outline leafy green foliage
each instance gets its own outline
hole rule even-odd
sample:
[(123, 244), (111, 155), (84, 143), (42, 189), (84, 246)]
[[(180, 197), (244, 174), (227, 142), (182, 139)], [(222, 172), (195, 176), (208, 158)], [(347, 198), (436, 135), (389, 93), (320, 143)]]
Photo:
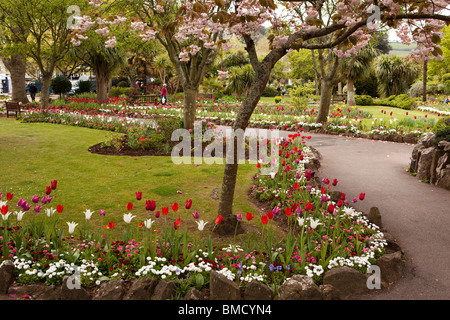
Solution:
[(64, 77), (57, 77), (51, 80), (51, 86), (53, 93), (58, 94), (64, 94), (68, 92), (72, 89), (72, 85), (69, 79), (68, 79)]

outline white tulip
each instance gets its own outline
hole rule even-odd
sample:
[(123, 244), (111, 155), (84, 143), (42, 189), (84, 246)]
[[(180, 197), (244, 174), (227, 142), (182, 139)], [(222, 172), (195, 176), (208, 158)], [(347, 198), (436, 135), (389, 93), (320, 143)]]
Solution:
[(88, 209), (84, 212), (85, 216), (86, 221), (87, 220), (91, 219), (91, 217), (94, 212), (89, 209)]
[(18, 212), (16, 212), (17, 217), (17, 221), (22, 221), (22, 219), (26, 212), (20, 211)]
[(73, 233), (75, 228), (78, 224), (74, 222), (67, 222), (69, 229), (69, 234), (72, 234)]
[(304, 223), (305, 219), (300, 217), (299, 215), (297, 218), (297, 221), (300, 227), (302, 227)]
[(126, 223), (130, 223), (131, 221), (135, 216), (134, 216), (130, 213), (126, 214), (124, 214), (123, 218), (125, 222)]
[(57, 211), (53, 208), (47, 208), (48, 209), (45, 209), (46, 214), (49, 218), (50, 217)]
[(205, 222), (202, 220), (198, 221), (194, 221), (198, 224), (198, 229), (199, 231), (203, 231), (204, 228), (208, 222)]
[(323, 224), (318, 221), (320, 221), (319, 219), (315, 220), (316, 219), (310, 219), (310, 221), (311, 225), (310, 225), (313, 230), (317, 228), (317, 226)]
[(145, 221), (144, 222), (145, 227), (148, 229), (150, 229), (152, 225), (155, 221), (154, 222), (151, 218)]
[(8, 220), (8, 218), (11, 213), (12, 212), (9, 212), (5, 214), (2, 214), (2, 217), (4, 221)]

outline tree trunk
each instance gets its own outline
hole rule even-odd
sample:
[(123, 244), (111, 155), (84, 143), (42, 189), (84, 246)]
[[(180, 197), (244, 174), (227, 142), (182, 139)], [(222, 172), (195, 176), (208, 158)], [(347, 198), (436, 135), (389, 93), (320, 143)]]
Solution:
[[(234, 144), (234, 161), (227, 160), (225, 167), (218, 213), (223, 216), (224, 219), (217, 229), (217, 233), (222, 235), (231, 234), (235, 231), (237, 221), (233, 213), (233, 209), (234, 195), (238, 169), (237, 137), (235, 135)], [(244, 100), (232, 128), (233, 130), (242, 129), (244, 132), (247, 127), (251, 116), (260, 99), (262, 93), (267, 83), (271, 71), (264, 70), (255, 73), (255, 79), (252, 83)], [(242, 233), (243, 230), (238, 223), (237, 233)]]
[(96, 75), (96, 88), (97, 92), (96, 93), (96, 97), (97, 101), (107, 101), (108, 99), (108, 85), (109, 79), (101, 72), (96, 72), (95, 77)]
[(12, 93), (11, 100), (15, 102), (21, 102), (24, 104), (28, 103), (29, 101), (27, 97), (25, 79), (26, 67), (21, 55), (15, 55), (8, 58), (2, 58), (3, 63), (10, 73), (11, 77)]
[(183, 110), (184, 114), (184, 129), (190, 130), (189, 129), (193, 130), (194, 129), (194, 125), (196, 114), (198, 88), (186, 88), (184, 91), (184, 106)]
[(316, 121), (320, 123), (321, 122), (326, 122), (328, 117), (331, 100), (333, 85), (333, 84), (328, 81), (323, 80), (321, 83), (321, 90), (320, 103), (318, 116)]
[(41, 104), (42, 108), (48, 108), (49, 104), (50, 94), (49, 92), (51, 84), (52, 75), (53, 74), (49, 72), (44, 74), (43, 73), (43, 77), (41, 87)]
[(353, 79), (347, 79), (347, 105), (350, 106), (356, 106), (355, 95), (354, 83)]
[(427, 77), (428, 61), (426, 60), (424, 61), (423, 70), (423, 102), (426, 102), (427, 100)]

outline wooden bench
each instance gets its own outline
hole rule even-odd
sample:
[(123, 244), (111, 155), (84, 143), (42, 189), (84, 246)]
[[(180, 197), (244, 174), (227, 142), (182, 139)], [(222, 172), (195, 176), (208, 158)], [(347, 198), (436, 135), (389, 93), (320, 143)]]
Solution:
[(346, 102), (346, 95), (344, 94), (334, 94), (332, 98), (332, 102)]
[(9, 114), (12, 113), (14, 113), (16, 118), (21, 112), (21, 104), (18, 102), (10, 102), (6, 101), (5, 103), (6, 111), (7, 118), (9, 118)]
[(160, 99), (158, 95), (135, 95), (137, 96), (132, 96), (132, 99), (134, 103), (152, 103), (159, 100)]
[(213, 93), (200, 93), (199, 92), (197, 100), (198, 99), (199, 100), (214, 100), (215, 96), (215, 94)]

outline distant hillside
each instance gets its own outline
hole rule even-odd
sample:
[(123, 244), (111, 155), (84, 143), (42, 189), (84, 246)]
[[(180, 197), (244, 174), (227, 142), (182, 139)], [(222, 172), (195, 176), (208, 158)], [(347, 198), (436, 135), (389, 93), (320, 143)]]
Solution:
[(389, 42), (389, 43), (392, 48), (392, 49), (390, 52), (391, 55), (394, 55), (401, 56), (401, 57), (409, 55), (413, 49), (414, 49), (417, 47), (416, 43), (414, 43), (408, 46), (409, 45), (405, 45), (400, 42)]

